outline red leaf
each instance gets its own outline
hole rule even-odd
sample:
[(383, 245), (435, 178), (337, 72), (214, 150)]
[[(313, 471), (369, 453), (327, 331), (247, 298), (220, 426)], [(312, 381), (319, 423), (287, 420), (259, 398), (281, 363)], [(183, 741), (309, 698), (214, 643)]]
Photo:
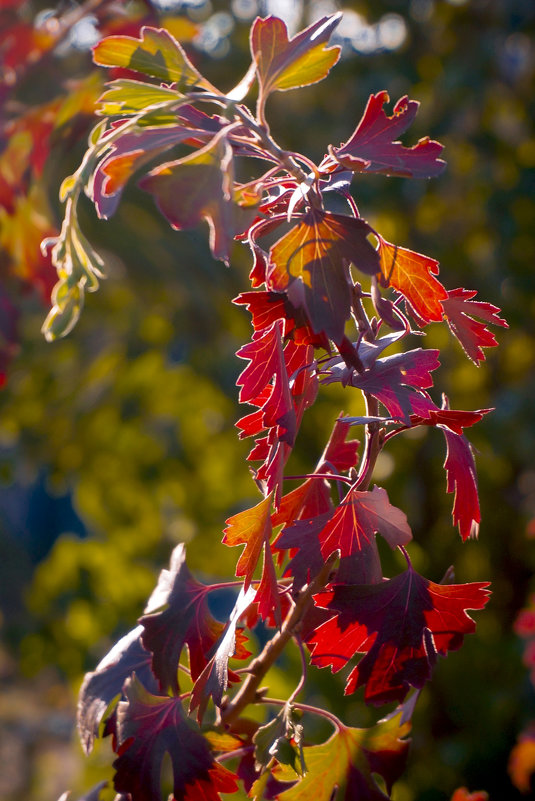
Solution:
[[(198, 798), (200, 792), (204, 791), (203, 799), (210, 801), (220, 801), (219, 790), (231, 785), (232, 774), (216, 772), (216, 782), (212, 783), (210, 771), (216, 768), (209, 744), (192, 721), (185, 716), (180, 699), (151, 695), (135, 676), (125, 683), (125, 693), (128, 700), (119, 703), (117, 727), (119, 747), (118, 756), (114, 763), (115, 770), (114, 787), (119, 793), (129, 793), (133, 801), (160, 801), (160, 778), (163, 759), (167, 753), (171, 761), (173, 773), (173, 794), (175, 801)], [(233, 780), (231, 792), (238, 788)]]
[(177, 672), (180, 655), (185, 645), (188, 646), (191, 676), (194, 681), (203, 670), (207, 662), (207, 654), (219, 637), (224, 627), (210, 614), (206, 600), (206, 594), (209, 588), (195, 579), (190, 573), (185, 560), (185, 548), (182, 543), (175, 547), (171, 557), (170, 570), (162, 570), (156, 587), (148, 601), (144, 614), (139, 621), (144, 629), (142, 636), (143, 645), (153, 653), (152, 668), (160, 683), (162, 691), (166, 691), (170, 688), (177, 695), (179, 691)]
[(258, 78), (264, 97), (274, 90), (284, 91), (315, 83), (323, 79), (340, 57), (340, 47), (327, 48), (326, 46), (332, 32), (341, 19), (341, 14), (330, 16), (321, 18), (289, 40), (287, 28), (283, 20), (273, 16), (264, 19), (256, 18), (252, 26), (250, 39), (252, 56), (256, 64)]
[(345, 321), (349, 318), (351, 299), (349, 268), (351, 262), (362, 272), (371, 275), (379, 271), (379, 258), (377, 252), (366, 238), (371, 229), (365, 221), (348, 216), (310, 210), (296, 225), (270, 249), (267, 279), (268, 289), (281, 292), (286, 291), (293, 306), (305, 310), (314, 333), (324, 333), (337, 344), (343, 339)]
[(258, 606), (258, 613), (263, 621), (272, 615), (276, 625), (280, 628), (282, 621), (281, 605), (275, 568), (269, 542), (265, 540), (264, 545), (264, 559), (261, 580), (254, 599)]
[(439, 273), (439, 266), (437, 261), (426, 256), (392, 244), (378, 236), (379, 244), (380, 268), (380, 281), (383, 287), (391, 286), (402, 294), (419, 319), (425, 323), (442, 321), (443, 311), (441, 302), (449, 296), (442, 284), (433, 276)]
[(487, 583), (474, 583), (461, 585), (446, 585), (436, 584), (422, 577), (410, 567), (407, 571), (383, 583), (372, 585), (336, 585), (314, 596), (316, 605), (337, 613), (335, 617), (320, 626), (309, 640), (313, 663), (321, 667), (330, 665), (333, 671), (339, 671), (357, 652), (365, 655), (347, 678), (346, 695), (365, 685), (365, 701), (376, 705), (396, 700), (402, 701), (411, 686), (421, 688), (429, 678), (438, 654), (445, 655), (448, 650), (457, 650), (461, 645), (465, 634), (475, 632), (475, 623), (464, 610), (483, 608), (488, 598)]
[(430, 410), (428, 418), (424, 418), (417, 415), (411, 415), (410, 420), (411, 427), (422, 425), (446, 427), (458, 435), (462, 435), (464, 428), (472, 426), (481, 420), (485, 414), (494, 410), (492, 409), (484, 409), (471, 411), (453, 410), (446, 408), (438, 409)]
[(494, 336), (480, 320), (496, 325), (508, 328), (507, 322), (498, 316), (499, 308), (487, 302), (473, 301), (477, 291), (458, 288), (447, 293), (447, 298), (441, 301), (445, 318), (452, 332), (458, 339), (468, 357), (476, 364), (486, 359), (482, 347), (493, 347), (498, 344)]
[[(237, 384), (242, 387), (239, 397), (240, 403), (262, 404), (262, 428), (268, 428), (276, 425), (278, 429), (278, 437), (292, 444), (296, 433), (295, 411), (291, 396), (288, 375), (282, 345), (281, 330), (282, 324), (277, 320), (261, 338), (254, 340), (241, 348), (237, 353), (240, 358), (249, 359), (250, 363), (239, 376)], [(239, 420), (238, 426), (243, 427), (243, 420)], [(265, 388), (269, 386), (271, 390), (268, 395)], [(269, 384), (273, 378), (273, 386)]]
[(223, 696), (228, 686), (229, 678), (228, 662), (236, 650), (236, 628), (238, 621), (254, 600), (255, 590), (250, 586), (246, 593), (242, 590), (229, 617), (229, 622), (216, 651), (196, 681), (191, 694), (189, 712), (193, 712), (198, 707), (197, 719), (200, 724), (204, 715), (209, 698), (212, 697), (216, 706), (221, 707)]
[(347, 441), (346, 438), (352, 426), (340, 419), (343, 415), (343, 411), (338, 419), (336, 420), (329, 440), (317, 468), (318, 472), (322, 471), (327, 468), (342, 472), (347, 471), (354, 467), (357, 462), (357, 456), (360, 443), (358, 440), (351, 440)]
[(447, 493), (455, 492), (455, 497), (452, 515), (454, 525), (458, 526), (463, 542), (470, 537), (477, 537), (481, 517), (478, 496), (476, 468), (470, 444), (464, 436), (455, 433), (446, 428), (441, 426), (446, 439), (447, 449), (447, 454), (444, 466), (447, 472)]
[(275, 320), (281, 320), (284, 324), (283, 336), (286, 338), (291, 335), (294, 341), (299, 344), (309, 344), (329, 350), (329, 344), (326, 337), (314, 333), (307, 323), (303, 310), (295, 308), (291, 303), (285, 293), (266, 291), (243, 292), (232, 301), (237, 305), (246, 305), (248, 310), (251, 314), (254, 331), (253, 339), (258, 338)]
[(419, 102), (402, 97), (395, 105), (392, 116), (386, 116), (382, 106), (390, 100), (386, 90), (370, 96), (363, 116), (351, 138), (338, 148), (330, 147), (330, 155), (320, 167), (332, 167), (333, 160), (354, 171), (381, 173), (393, 176), (420, 178), (428, 178), (440, 174), (445, 167), (445, 162), (438, 158), (443, 148), (441, 144), (426, 137), (410, 148), (403, 146), (397, 139), (412, 123), (419, 107)]
[(351, 489), (342, 501), (327, 524), (319, 533), (321, 552), (324, 562), (335, 550), (340, 550), (341, 561), (337, 577), (337, 581), (359, 584), (376, 584), (382, 580), (382, 571), (375, 539), (376, 532), (380, 532), (392, 549), (408, 543), (413, 537), (405, 515), (402, 511), (390, 504), (385, 490), (375, 486), (372, 491), (361, 492)]
[[(298, 783), (278, 796), (279, 801), (331, 801), (335, 792), (336, 801), (388, 801), (393, 784), (404, 771), (409, 748), (409, 741), (403, 739), (410, 729), (410, 723), (400, 724), (399, 715), (381, 721), (370, 729), (341, 727), (323, 744), (303, 748), (308, 773)], [(285, 781), (295, 780), (295, 772), (287, 766), (278, 765), (274, 772), (275, 778)], [(384, 778), (388, 796), (380, 789), (374, 774)]]
[(320, 548), (319, 534), (332, 516), (333, 512), (330, 510), (311, 519), (299, 520), (284, 529), (274, 543), (277, 550), (282, 551), (290, 550), (296, 552), (286, 568), (285, 575), (293, 575), (294, 579), (293, 586), (294, 593), (307, 584), (319, 573), (325, 561)]
[(236, 576), (245, 576), (244, 591), (248, 589), (250, 585), (265, 542), (269, 542), (272, 531), (270, 514), (272, 499), (271, 493), (255, 506), (227, 519), (222, 542), (229, 546), (246, 545), (236, 565)]

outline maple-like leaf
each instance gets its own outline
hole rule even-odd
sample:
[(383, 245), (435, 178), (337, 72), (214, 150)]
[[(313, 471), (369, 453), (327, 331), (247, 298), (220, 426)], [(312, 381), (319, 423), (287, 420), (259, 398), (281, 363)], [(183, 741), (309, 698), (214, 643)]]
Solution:
[(153, 695), (146, 690), (135, 676), (126, 682), (125, 691), (127, 700), (119, 703), (117, 719), (118, 757), (113, 764), (115, 769), (114, 786), (118, 792), (129, 793), (132, 801), (160, 801), (160, 779), (163, 760), (166, 755), (170, 758), (173, 772), (173, 796), (176, 801), (185, 801), (201, 797), (207, 801), (220, 801), (219, 790), (211, 778), (210, 771), (215, 769), (219, 776), (220, 790), (233, 793), (238, 789), (233, 775), (224, 769), (224, 778), (214, 760), (208, 742), (201, 734), (198, 728), (185, 714), (180, 699)]
[(441, 144), (426, 137), (420, 140), (415, 146), (408, 148), (396, 139), (405, 132), (412, 123), (419, 107), (418, 101), (410, 100), (406, 96), (401, 98), (394, 107), (392, 117), (384, 113), (383, 106), (390, 100), (386, 90), (370, 96), (363, 116), (349, 140), (339, 147), (330, 147), (330, 155), (319, 168), (331, 169), (337, 163), (350, 170), (357, 172), (370, 172), (402, 177), (423, 178), (433, 177), (441, 173), (445, 167), (445, 162), (438, 158), (443, 148)]
[[(374, 728), (364, 729), (341, 727), (323, 744), (303, 748), (304, 758), (308, 772), (299, 782), (278, 796), (279, 801), (387, 801), (392, 787), (404, 770), (410, 742), (405, 738), (411, 727), (407, 722), (401, 725), (397, 716), (379, 722)], [(274, 772), (275, 778), (285, 781), (296, 780), (290, 767), (277, 766)], [(388, 795), (380, 788), (373, 774), (381, 776), (385, 783)]]
[(264, 331), (271, 326), (274, 321), (281, 320), (284, 326), (283, 335), (286, 339), (290, 335), (297, 344), (311, 344), (317, 347), (329, 348), (328, 339), (323, 335), (314, 333), (308, 324), (305, 312), (301, 309), (294, 307), (284, 292), (261, 291), (243, 292), (232, 301), (237, 305), (246, 305), (248, 310), (251, 314), (254, 331), (253, 340), (263, 335)]
[(270, 514), (272, 502), (271, 493), (255, 506), (227, 519), (222, 542), (229, 546), (246, 545), (236, 565), (236, 576), (244, 576), (244, 592), (249, 588), (265, 542), (269, 542), (272, 531)]
[(221, 706), (223, 695), (228, 687), (229, 677), (228, 661), (234, 654), (236, 647), (236, 627), (240, 618), (254, 601), (255, 589), (250, 586), (247, 591), (241, 590), (229, 618), (228, 623), (214, 654), (196, 681), (191, 695), (189, 713), (198, 708), (197, 720), (201, 724), (209, 698), (212, 697), (217, 708)]
[(229, 264), (231, 241), (253, 221), (255, 213), (252, 207), (240, 205), (234, 198), (232, 159), (232, 148), (223, 131), (204, 147), (178, 161), (168, 162), (155, 168), (139, 181), (141, 188), (153, 194), (158, 206), (173, 228), (180, 230), (194, 227), (203, 219), (207, 221), (210, 229), (210, 245), (213, 256)]
[(353, 263), (361, 271), (369, 275), (379, 272), (379, 256), (367, 238), (372, 229), (364, 220), (312, 209), (285, 235), (270, 249), (267, 279), (268, 290), (286, 291), (291, 302), (297, 308), (304, 308), (311, 326), (315, 333), (324, 333), (337, 344), (343, 339), (345, 323), (350, 314), (351, 296), (349, 264)]
[(293, 592), (297, 593), (299, 589), (310, 582), (321, 570), (325, 561), (321, 553), (319, 534), (332, 516), (334, 511), (330, 510), (313, 518), (297, 521), (283, 529), (274, 543), (274, 549), (284, 552), (288, 550), (294, 554), (285, 571), (285, 575), (290, 575), (294, 576)]
[(458, 288), (448, 292), (446, 299), (441, 300), (444, 316), (452, 332), (458, 339), (468, 357), (476, 364), (486, 359), (482, 347), (495, 347), (498, 343), (491, 331), (490, 332), (484, 323), (497, 325), (508, 328), (507, 322), (498, 316), (500, 309), (491, 303), (472, 300), (477, 293), (476, 291)]
[(204, 79), (189, 60), (181, 46), (167, 30), (144, 26), (141, 30), (139, 38), (121, 35), (109, 36), (103, 39), (93, 47), (93, 59), (96, 64), (107, 67), (123, 67), (147, 75), (167, 83), (176, 83), (180, 89), (196, 85), (207, 88), (213, 87)]
[(453, 584), (443, 585), (429, 581), (409, 567), (404, 573), (378, 584), (368, 585), (334, 585), (313, 597), (317, 605), (337, 614), (318, 628), (308, 640), (312, 650), (312, 662), (321, 667), (330, 665), (333, 671), (339, 671), (355, 654), (365, 654), (348, 677), (345, 691), (348, 695), (364, 684), (366, 703), (380, 704), (403, 699), (411, 687), (421, 688), (430, 677), (438, 655), (460, 648), (465, 634), (475, 632), (475, 623), (465, 610), (483, 608), (488, 599), (488, 583)]
[(470, 537), (477, 537), (481, 518), (478, 495), (476, 467), (470, 443), (462, 434), (458, 434), (441, 425), (445, 437), (447, 446), (447, 454), (444, 466), (447, 472), (447, 493), (455, 493), (452, 516), (454, 525), (458, 526), (463, 542)]
[(430, 373), (439, 367), (438, 357), (439, 351), (431, 349), (415, 349), (407, 352), (376, 360), (370, 368), (358, 373), (338, 364), (333, 364), (327, 376), (323, 379), (323, 383), (341, 381), (344, 385), (349, 384), (373, 395), (385, 406), (392, 417), (402, 420), (406, 425), (410, 425), (410, 415), (415, 414), (423, 418), (428, 417), (431, 410), (438, 408), (431, 400), (428, 394), (423, 391), (433, 384)]
[(385, 287), (391, 286), (403, 295), (410, 307), (415, 313), (419, 321), (425, 323), (442, 321), (443, 313), (441, 302), (447, 298), (448, 294), (442, 284), (434, 277), (439, 271), (438, 261), (424, 255), (392, 244), (378, 236), (380, 263), (380, 282)]
[(462, 435), (464, 428), (470, 427), (480, 421), (484, 415), (494, 410), (492, 409), (483, 409), (471, 411), (458, 410), (454, 410), (447, 408), (430, 410), (426, 419), (417, 415), (411, 415), (410, 420), (411, 427), (422, 425), (446, 427), (456, 434)]
[(381, 533), (392, 549), (408, 543), (413, 537), (405, 514), (397, 508), (391, 505), (385, 490), (376, 486), (370, 491), (360, 491), (351, 489), (342, 501), (318, 536), (322, 555), (324, 561), (336, 550), (340, 551), (340, 565), (337, 575), (337, 581), (359, 584), (376, 584), (382, 581), (382, 571), (375, 538), (377, 532)]
[[(262, 414), (260, 424), (263, 429), (277, 425), (279, 429), (279, 438), (285, 439), (289, 444), (293, 444), (296, 431), (295, 412), (290, 390), (288, 373), (282, 343), (282, 324), (276, 320), (271, 327), (261, 337), (242, 347), (236, 354), (241, 358), (248, 359), (250, 362), (237, 379), (237, 385), (241, 387), (239, 397), (240, 403), (250, 403), (262, 407)], [(262, 429), (257, 426), (251, 433), (257, 434)], [(243, 419), (237, 424), (243, 428)]]
[(199, 676), (208, 661), (207, 654), (218, 639), (223, 629), (223, 624), (217, 621), (209, 612), (206, 597), (209, 588), (195, 579), (187, 567), (185, 557), (185, 548), (183, 544), (178, 544), (173, 551), (169, 570), (162, 570), (156, 587), (148, 601), (143, 615), (139, 621), (143, 628), (142, 641), (144, 646), (152, 652), (152, 668), (164, 692), (170, 689), (177, 695), (179, 690), (177, 673), (180, 655), (184, 647), (188, 647), (191, 674), (193, 681)]
[(78, 696), (77, 719), (78, 730), (82, 746), (86, 754), (91, 752), (95, 737), (99, 737), (100, 727), (104, 719), (112, 714), (114, 707), (113, 702), (117, 703), (121, 699), (123, 683), (135, 672), (151, 691), (157, 692), (158, 686), (150, 668), (152, 654), (143, 647), (141, 641), (142, 627), (138, 626), (119, 640), (93, 671), (86, 674)]
[(250, 41), (252, 56), (256, 66), (259, 83), (264, 96), (275, 90), (284, 91), (315, 83), (325, 78), (333, 65), (338, 61), (340, 54), (340, 47), (325, 47), (332, 32), (341, 19), (341, 13), (328, 17), (321, 18), (289, 40), (287, 27), (284, 21), (272, 15), (264, 19), (256, 18), (251, 29)]
[(99, 106), (97, 113), (103, 115), (122, 116), (134, 114), (164, 105), (181, 97), (178, 92), (165, 86), (156, 86), (147, 82), (128, 79), (118, 79), (108, 83), (106, 91), (99, 98)]

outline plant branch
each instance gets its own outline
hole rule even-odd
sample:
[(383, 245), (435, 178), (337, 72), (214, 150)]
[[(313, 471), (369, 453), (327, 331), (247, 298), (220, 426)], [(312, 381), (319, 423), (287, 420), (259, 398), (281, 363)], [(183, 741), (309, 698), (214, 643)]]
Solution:
[[(341, 720), (337, 716), (324, 709), (303, 703), (293, 702), (292, 700), (292, 706), (299, 710), (324, 717), (330, 721), (339, 731), (344, 729), (345, 727)], [(290, 702), (284, 700), (266, 697), (259, 698), (257, 702), (268, 705), (285, 706)]]

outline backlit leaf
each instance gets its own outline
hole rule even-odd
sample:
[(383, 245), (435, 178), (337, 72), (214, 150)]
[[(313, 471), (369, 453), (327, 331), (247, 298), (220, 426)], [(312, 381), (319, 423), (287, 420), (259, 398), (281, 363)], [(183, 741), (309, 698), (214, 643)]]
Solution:
[(395, 105), (392, 116), (385, 114), (382, 106), (390, 100), (387, 91), (381, 91), (375, 95), (371, 95), (362, 118), (350, 139), (338, 148), (334, 147), (330, 148), (330, 155), (322, 166), (332, 166), (332, 159), (352, 171), (382, 173), (387, 175), (418, 178), (426, 178), (433, 177), (441, 173), (445, 167), (445, 162), (438, 158), (443, 148), (441, 144), (426, 137), (420, 140), (415, 146), (408, 148), (396, 140), (412, 124), (420, 103), (403, 96)]
[(140, 181), (141, 188), (153, 194), (160, 210), (176, 230), (192, 228), (204, 219), (208, 222), (210, 230), (210, 246), (214, 257), (228, 263), (230, 256), (230, 247), (235, 235), (243, 231), (254, 220), (255, 212), (253, 207), (243, 208), (234, 201), (233, 190), (232, 147), (224, 136), (216, 136), (212, 141), (195, 153), (173, 162), (166, 163), (154, 169)]
[(481, 518), (478, 495), (476, 467), (470, 443), (463, 435), (457, 434), (445, 427), (441, 427), (447, 442), (447, 454), (444, 466), (447, 472), (447, 493), (455, 493), (452, 516), (454, 525), (458, 526), (463, 541), (471, 537), (477, 537)]
[(378, 531), (393, 549), (408, 542), (413, 538), (405, 513), (390, 504), (385, 490), (376, 486), (370, 491), (361, 492), (353, 489), (349, 491), (325, 526), (319, 533), (321, 552), (324, 562), (335, 550), (340, 550), (340, 565), (337, 575), (337, 580), (350, 582), (356, 584), (376, 584), (382, 580), (382, 572), (375, 537)]
[(149, 108), (158, 106), (180, 98), (180, 94), (175, 91), (164, 86), (156, 86), (145, 82), (128, 79), (118, 79), (109, 83), (107, 89), (99, 99), (100, 108), (96, 112), (103, 115), (123, 115), (136, 114)]
[[(175, 801), (184, 801), (200, 797), (207, 801), (220, 801), (219, 789), (231, 793), (237, 789), (233, 774), (215, 764), (208, 741), (201, 734), (197, 726), (185, 715), (179, 699), (153, 695), (146, 690), (135, 676), (124, 685), (127, 699), (119, 704), (117, 726), (119, 754), (114, 763), (115, 771), (114, 786), (118, 792), (129, 793), (132, 801), (160, 801), (160, 778), (163, 760), (166, 755), (170, 758), (173, 774), (173, 794)], [(218, 782), (212, 781), (211, 771), (216, 770)]]
[(321, 18), (289, 40), (286, 24), (279, 18), (271, 16), (264, 19), (256, 18), (251, 29), (251, 53), (256, 64), (259, 83), (265, 96), (275, 90), (288, 90), (315, 83), (325, 78), (333, 65), (338, 61), (340, 54), (340, 47), (325, 47), (332, 32), (341, 19), (341, 13), (330, 17)]
[(424, 255), (394, 245), (379, 237), (380, 275), (380, 282), (385, 287), (391, 286), (403, 295), (420, 320), (426, 323), (442, 320), (443, 312), (441, 301), (448, 298), (448, 294), (442, 284), (434, 277), (439, 271), (438, 262)]
[(227, 519), (223, 540), (223, 543), (229, 546), (246, 545), (236, 565), (236, 576), (245, 576), (244, 591), (249, 587), (256, 567), (265, 542), (269, 542), (272, 531), (270, 514), (272, 501), (271, 493), (255, 506)]
[(483, 609), (488, 599), (488, 583), (475, 583), (459, 585), (440, 585), (425, 579), (410, 567), (403, 573), (382, 583), (371, 585), (335, 585), (314, 596), (317, 605), (337, 614), (322, 625), (307, 639), (312, 651), (312, 662), (321, 667), (330, 665), (333, 671), (339, 671), (355, 654), (365, 654), (348, 677), (345, 693), (352, 693), (361, 686), (365, 686), (365, 701), (377, 705), (396, 700), (401, 702), (411, 687), (421, 688), (430, 677), (438, 656), (460, 648), (465, 634), (475, 632), (475, 624), (466, 609)]
[(177, 695), (179, 691), (177, 673), (180, 656), (183, 649), (187, 644), (189, 654), (191, 674), (193, 681), (199, 676), (208, 661), (207, 654), (218, 639), (223, 629), (223, 625), (214, 619), (209, 611), (206, 599), (206, 594), (209, 588), (195, 579), (187, 567), (185, 559), (185, 548), (183, 544), (178, 544), (173, 551), (169, 570), (162, 570), (156, 587), (148, 601), (144, 614), (139, 621), (143, 628), (142, 641), (144, 646), (152, 652), (152, 668), (159, 681), (162, 691), (172, 690)]
[(507, 322), (498, 316), (500, 309), (490, 303), (471, 300), (477, 295), (477, 291), (458, 288), (448, 292), (446, 299), (441, 300), (444, 316), (452, 332), (458, 339), (468, 357), (476, 364), (486, 359), (482, 347), (493, 347), (498, 344), (493, 334), (486, 327), (485, 323), (489, 323), (507, 328)]
[(104, 37), (93, 49), (93, 59), (96, 64), (107, 67), (122, 67), (139, 72), (167, 83), (177, 83), (179, 88), (196, 85), (201, 86), (210, 86), (190, 62), (181, 46), (167, 30), (145, 26), (141, 29), (140, 38), (119, 35)]
[(431, 372), (439, 367), (438, 355), (440, 351), (433, 349), (415, 349), (384, 358), (377, 359), (370, 367), (359, 373), (339, 364), (333, 364), (328, 375), (323, 380), (324, 384), (341, 381), (343, 385), (350, 384), (372, 394), (385, 406), (392, 417), (403, 421), (406, 425), (410, 425), (410, 416), (414, 414), (424, 418), (429, 417), (431, 411), (438, 409), (424, 390), (433, 385)]
[[(371, 729), (342, 727), (323, 744), (303, 748), (304, 758), (308, 772), (298, 783), (278, 796), (280, 801), (387, 801), (393, 784), (404, 771), (410, 742), (404, 739), (410, 729), (410, 723), (400, 725), (398, 716), (380, 722)], [(274, 772), (275, 778), (285, 781), (295, 780), (295, 776), (290, 767), (277, 767)], [(373, 775), (381, 775), (386, 785), (388, 795), (384, 794)]]
[[(224, 693), (228, 686), (229, 678), (228, 661), (234, 654), (236, 647), (236, 627), (240, 618), (254, 600), (255, 590), (250, 586), (247, 591), (241, 590), (234, 607), (230, 614), (227, 626), (217, 647), (216, 651), (196, 681), (191, 695), (189, 713), (198, 708), (197, 720), (201, 724), (209, 698), (212, 697), (216, 706), (220, 707)], [(238, 742), (238, 747), (242, 744)]]
[(138, 626), (118, 641), (93, 671), (86, 675), (78, 696), (77, 721), (79, 735), (84, 751), (89, 754), (93, 747), (94, 739), (99, 736), (101, 723), (113, 712), (112, 702), (116, 703), (121, 699), (123, 684), (134, 671), (146, 686), (156, 693), (158, 688), (150, 668), (151, 654), (142, 646), (141, 639), (142, 627)]
[(304, 307), (311, 326), (315, 333), (323, 332), (337, 344), (343, 339), (345, 322), (350, 316), (351, 294), (349, 267), (351, 262), (362, 272), (369, 275), (379, 272), (379, 256), (367, 238), (371, 230), (364, 220), (311, 209), (296, 225), (270, 249), (267, 279), (268, 289), (281, 292), (286, 291), (290, 300), (295, 307)]

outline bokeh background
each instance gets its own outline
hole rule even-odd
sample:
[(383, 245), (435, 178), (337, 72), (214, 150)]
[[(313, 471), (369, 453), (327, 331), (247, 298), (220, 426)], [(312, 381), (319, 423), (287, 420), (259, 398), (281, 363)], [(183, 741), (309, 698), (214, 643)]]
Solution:
[[(417, 569), (435, 582), (454, 564), (457, 581), (492, 580), (493, 597), (461, 651), (440, 662), (416, 709), (410, 767), (394, 793), (398, 801), (444, 801), (460, 785), (489, 791), (492, 801), (521, 798), (508, 776), (508, 760), (516, 739), (535, 716), (535, 691), (523, 661), (523, 644), (512, 627), (532, 588), (535, 565), (535, 324), (535, 135), (534, 131), (535, 5), (531, 0), (313, 0), (62, 3), (0, 1), (0, 58), (3, 62), (3, 136), (0, 157), (0, 345), (0, 573), (0, 797), (4, 801), (54, 801), (69, 788), (75, 798), (110, 773), (107, 743), (86, 761), (77, 742), (73, 724), (77, 692), (84, 672), (93, 668), (115, 640), (133, 626), (175, 543), (188, 542), (188, 564), (200, 579), (232, 578), (237, 553), (219, 545), (224, 519), (258, 497), (244, 461), (249, 444), (237, 441), (236, 378), (243, 364), (233, 354), (250, 335), (247, 315), (228, 301), (247, 286), (249, 252), (237, 244), (231, 270), (210, 259), (205, 230), (173, 233), (145, 195), (132, 184), (112, 222), (98, 222), (89, 204), (82, 208), (82, 227), (107, 259), (108, 277), (97, 294), (89, 296), (79, 325), (67, 339), (47, 346), (39, 332), (54, 276), (48, 260), (38, 255), (37, 243), (62, 220), (57, 194), (61, 180), (78, 166), (104, 73), (92, 67), (88, 48), (106, 31), (136, 32), (142, 19), (169, 26), (207, 77), (225, 90), (234, 85), (249, 65), (248, 26), (257, 13), (282, 15), (293, 33), (323, 14), (345, 11), (334, 40), (343, 45), (343, 58), (324, 83), (269, 100), (268, 115), (278, 141), (315, 159), (350, 135), (371, 92), (387, 89), (393, 101), (406, 94), (423, 104), (406, 143), (428, 134), (444, 143), (449, 170), (431, 183), (362, 175), (353, 184), (360, 210), (387, 239), (438, 258), (444, 284), (478, 289), (480, 298), (500, 306), (510, 326), (480, 369), (472, 365), (442, 326), (429, 326), (427, 345), (441, 348), (442, 366), (434, 378), (456, 409), (496, 408), (469, 434), (477, 452), (483, 521), (479, 541), (462, 544), (451, 524), (451, 496), (446, 496), (441, 434), (426, 430), (395, 442), (378, 464), (377, 479), (407, 514), (415, 536), (411, 551)], [(314, 465), (338, 411), (352, 412), (352, 398), (329, 387), (306, 417), (293, 463), (295, 473)], [(341, 680), (312, 669), (310, 697), (354, 725), (367, 725), (378, 717), (356, 697), (343, 698)], [(40, 156), (24, 131), (14, 139), (10, 122), (31, 111), (38, 127), (52, 110), (56, 117)], [(53, 48), (38, 53), (50, 20), (83, 7), (86, 11)], [(291, 653), (270, 677), (282, 696), (294, 686), (298, 659)], [(15, 198), (6, 196), (5, 184), (18, 187)]]

